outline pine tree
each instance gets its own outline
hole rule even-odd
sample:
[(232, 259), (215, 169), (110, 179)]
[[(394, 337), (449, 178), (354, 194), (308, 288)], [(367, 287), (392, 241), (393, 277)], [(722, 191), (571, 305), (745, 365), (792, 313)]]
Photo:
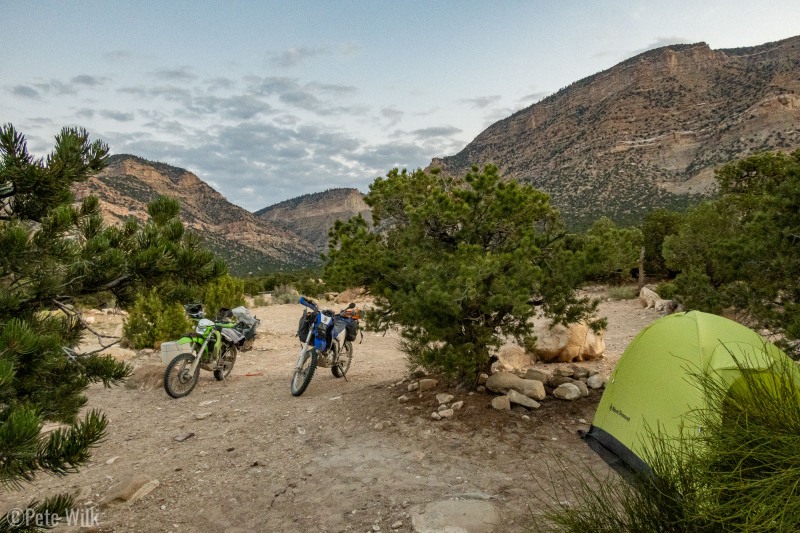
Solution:
[[(106, 227), (101, 220), (98, 198), (90, 197), (78, 205), (73, 203), (72, 184), (86, 180), (104, 166), (109, 148), (100, 141), (90, 142), (86, 130), (65, 127), (57, 137), (54, 150), (45, 158), (35, 158), (28, 153), (25, 138), (9, 124), (0, 128), (0, 366), (0, 485), (16, 489), (40, 473), (63, 475), (75, 471), (89, 459), (91, 449), (104, 439), (107, 418), (95, 409), (78, 418), (88, 399), (83, 394), (90, 383), (118, 384), (130, 374), (130, 367), (100, 352), (80, 353), (76, 350), (86, 326), (74, 306), (74, 297), (111, 290), (121, 303), (130, 302), (142, 288), (157, 287), (172, 296), (190, 293), (193, 288), (226, 273), (226, 266), (201, 247), (196, 236), (186, 235), (177, 216), (179, 208), (175, 200), (159, 199), (148, 208), (152, 220), (143, 226), (131, 220), (121, 228)], [(73, 504), (69, 496), (58, 496), (30, 504), (35, 511), (63, 514)], [(43, 435), (41, 431), (45, 420), (62, 423), (62, 428)], [(0, 517), (0, 524), (8, 524), (7, 517)]]
[(462, 179), (418, 170), (412, 173), (395, 169), (372, 184), (365, 200), (372, 208), (374, 228), (369, 228), (361, 216), (337, 223), (332, 232), (325, 278), (335, 286), (366, 286), (376, 299), (376, 307), (366, 315), (369, 324), (380, 331), (395, 325), (403, 326), (404, 348), (412, 364), (421, 364), (465, 382), (474, 381), (490, 360), (490, 349), (498, 347), (505, 338), (512, 337), (522, 344), (531, 346), (531, 318), (541, 313), (563, 323), (589, 318), (597, 305), (576, 296), (574, 290), (582, 280), (581, 258), (561, 245), (565, 232), (547, 195), (531, 187), (501, 179), (495, 166), (488, 166), (481, 170), (475, 168)]

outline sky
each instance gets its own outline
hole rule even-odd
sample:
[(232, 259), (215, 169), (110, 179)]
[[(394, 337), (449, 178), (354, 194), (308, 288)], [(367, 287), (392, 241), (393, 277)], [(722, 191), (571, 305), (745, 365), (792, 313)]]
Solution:
[(0, 0), (0, 31), (4, 52), (0, 58), (0, 124), (10, 123), (26, 137), (31, 153), (45, 157), (62, 127), (81, 127), (108, 144), (112, 154), (126, 153), (188, 169), (240, 207), (253, 211), (299, 195), (341, 187), (355, 187), (366, 193), (370, 183), (393, 168), (425, 168), (434, 157), (455, 155), (489, 125), (572, 83), (644, 51), (669, 44), (705, 42), (714, 49), (751, 46), (800, 35), (800, 0), (545, 1), (477, 0), (184, 1), (178, 0), (36, 1)]

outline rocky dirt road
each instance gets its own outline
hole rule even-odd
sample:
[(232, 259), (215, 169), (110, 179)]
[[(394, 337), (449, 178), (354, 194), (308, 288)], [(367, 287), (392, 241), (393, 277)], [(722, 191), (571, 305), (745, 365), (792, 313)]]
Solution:
[[(255, 349), (241, 354), (230, 379), (220, 383), (203, 370), (194, 393), (178, 401), (168, 397), (161, 386), (159, 354), (136, 354), (130, 361), (139, 367), (137, 378), (124, 386), (107, 389), (94, 385), (88, 392), (89, 408), (101, 408), (110, 420), (108, 436), (81, 472), (61, 478), (41, 477), (18, 492), (5, 488), (0, 498), (0, 508), (8, 509), (57, 492), (73, 492), (85, 508), (84, 530), (105, 531), (255, 532), (308, 531), (426, 531), (442, 509), (437, 502), (464, 502), (456, 513), (479, 513), (468, 531), (536, 531), (533, 521), (549, 498), (570, 499), (569, 478), (590, 468), (604, 475), (608, 469), (577, 436), (577, 430), (589, 428), (600, 393), (571, 402), (548, 398), (536, 412), (515, 406), (509, 414), (490, 408), (491, 395), (440, 386), (420, 395), (407, 393), (408, 374), (396, 334), (378, 335), (366, 333), (362, 344), (357, 344), (348, 381), (334, 378), (328, 369), (320, 368), (303, 396), (295, 398), (289, 394), (289, 380), (298, 348), (294, 334), (302, 308), (298, 305), (276, 305), (253, 310), (262, 321)], [(609, 318), (606, 358), (583, 365), (607, 375), (631, 338), (658, 315), (651, 309), (642, 309), (637, 300), (603, 302), (600, 313)], [(454, 417), (436, 422), (429, 417), (438, 405), (435, 393), (450, 392), (465, 405)], [(129, 493), (141, 485), (145, 495), (128, 502), (105, 502), (116, 485), (130, 483)], [(120, 324), (120, 316), (98, 316), (96, 328), (112, 331)], [(412, 398), (405, 404), (396, 399), (404, 393)]]

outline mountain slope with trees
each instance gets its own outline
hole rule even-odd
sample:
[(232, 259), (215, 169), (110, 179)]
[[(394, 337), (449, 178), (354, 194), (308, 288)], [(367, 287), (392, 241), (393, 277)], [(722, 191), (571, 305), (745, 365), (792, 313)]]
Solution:
[(256, 216), (278, 226), (283, 227), (301, 236), (309, 241), (320, 251), (326, 251), (328, 247), (328, 232), (334, 225), (337, 220), (345, 221), (354, 216), (361, 215), (367, 220), (371, 220), (370, 208), (364, 201), (364, 195), (356, 189), (348, 188), (337, 188), (316, 193), (308, 194), (281, 202), (255, 212)]
[(658, 207), (679, 208), (714, 190), (713, 169), (733, 160), (766, 150), (790, 151), (800, 147), (800, 37), (748, 48), (713, 50), (704, 43), (669, 46), (651, 50), (577, 82), (489, 127), (456, 155), (433, 160), (431, 167), (459, 177), (474, 165), (496, 164), (504, 177), (532, 185), (550, 194), (554, 204), (571, 226), (587, 226), (604, 214), (617, 222), (639, 222), (647, 212)]
[(306, 267), (319, 261), (316, 252), (311, 243), (291, 232), (261, 219), (244, 209), (228, 202), (222, 195), (189, 171), (162, 163), (148, 161), (132, 155), (123, 154), (111, 156), (107, 167), (85, 182), (76, 185), (74, 190), (79, 199), (91, 194), (99, 198), (104, 219), (111, 224), (121, 224), (130, 217), (141, 221), (147, 219), (147, 204), (160, 195), (176, 198), (180, 204), (180, 217), (188, 229), (198, 234), (207, 246), (226, 261), (233, 274), (242, 274), (272, 271), (284, 268), (292, 269)]

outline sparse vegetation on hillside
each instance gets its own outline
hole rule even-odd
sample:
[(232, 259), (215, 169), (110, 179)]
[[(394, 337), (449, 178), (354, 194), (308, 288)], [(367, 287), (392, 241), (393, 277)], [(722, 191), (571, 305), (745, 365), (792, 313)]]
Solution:
[(459, 380), (473, 381), (488, 365), (490, 349), (498, 347), (504, 335), (516, 338), (520, 344), (531, 346), (531, 325), (528, 319), (541, 312), (563, 323), (590, 317), (597, 304), (575, 296), (574, 290), (581, 281), (580, 258), (561, 245), (563, 229), (547, 195), (531, 187), (501, 180), (496, 167), (488, 166), (482, 170), (474, 169), (463, 178), (442, 176), (437, 173), (393, 171), (373, 183), (365, 200), (372, 207), (375, 229), (371, 230), (360, 216), (336, 225), (333, 231), (326, 279), (336, 286), (367, 286), (376, 299), (376, 307), (367, 314), (368, 323), (379, 331), (400, 324), (411, 364), (422, 364)]

